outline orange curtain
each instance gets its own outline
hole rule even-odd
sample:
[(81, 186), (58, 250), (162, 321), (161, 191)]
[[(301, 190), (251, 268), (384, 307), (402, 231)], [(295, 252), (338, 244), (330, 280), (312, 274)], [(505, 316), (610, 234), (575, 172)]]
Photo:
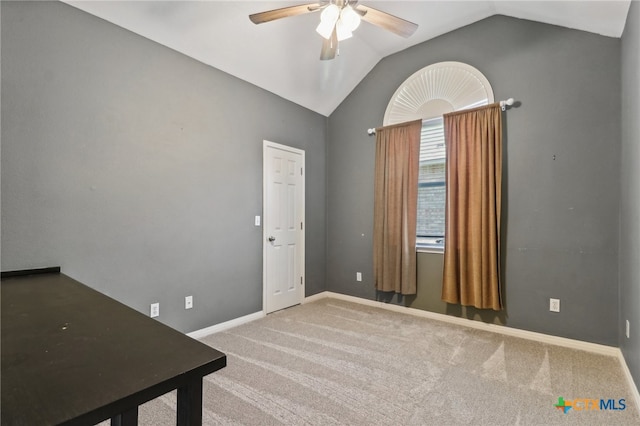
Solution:
[(447, 161), (446, 184), (446, 219), (443, 286), (442, 299), (449, 303), (472, 306), (482, 309), (501, 310), (503, 306), (500, 281), (500, 230), (502, 151), (502, 115), (500, 105), (496, 104), (444, 115), (445, 138)]
[(373, 260), (375, 288), (380, 291), (399, 293), (405, 295), (416, 294), (416, 253), (415, 248), (416, 236), (417, 196), (420, 144), (421, 120), (376, 129), (376, 149), (374, 211)]

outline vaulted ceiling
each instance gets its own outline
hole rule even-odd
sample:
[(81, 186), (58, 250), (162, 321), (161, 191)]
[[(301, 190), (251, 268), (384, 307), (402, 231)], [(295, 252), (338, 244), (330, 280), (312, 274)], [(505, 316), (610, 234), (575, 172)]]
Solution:
[(319, 18), (319, 13), (311, 13), (256, 25), (249, 20), (248, 14), (305, 3), (305, 0), (293, 1), (90, 1), (62, 0), (71, 5), (242, 79), (325, 116), (329, 115), (382, 58), (479, 20), (498, 14), (542, 22), (614, 37), (621, 37), (631, 0), (621, 1), (392, 1), (362, 0), (361, 3), (416, 23), (420, 26), (413, 35), (406, 39), (365, 22), (360, 25), (351, 39), (340, 42), (339, 55), (332, 61), (319, 61), (322, 39), (315, 31)]

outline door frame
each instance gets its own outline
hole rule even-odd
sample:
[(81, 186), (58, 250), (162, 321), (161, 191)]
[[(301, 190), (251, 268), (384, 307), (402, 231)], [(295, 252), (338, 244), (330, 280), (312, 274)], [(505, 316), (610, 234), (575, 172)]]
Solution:
[(263, 140), (263, 191), (262, 196), (263, 200), (262, 211), (262, 242), (263, 264), (262, 272), (263, 278), (263, 313), (267, 315), (267, 252), (266, 250), (268, 242), (267, 228), (268, 220), (267, 215), (268, 209), (266, 196), (267, 190), (267, 152), (268, 148), (273, 148), (301, 155), (302, 172), (301, 173), (301, 218), (303, 225), (300, 241), (300, 261), (299, 268), (302, 278), (299, 300), (300, 305), (304, 301), (306, 290), (306, 277), (305, 264), (306, 256), (305, 252), (306, 220), (305, 210), (306, 190), (306, 172), (305, 151), (300, 149), (277, 143), (266, 140)]

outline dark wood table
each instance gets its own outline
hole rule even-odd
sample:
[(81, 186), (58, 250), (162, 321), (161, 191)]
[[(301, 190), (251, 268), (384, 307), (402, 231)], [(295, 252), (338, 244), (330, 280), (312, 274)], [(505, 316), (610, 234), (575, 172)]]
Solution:
[(132, 309), (56, 271), (24, 275), (3, 274), (1, 285), (1, 422), (2, 426), (21, 425), (92, 425), (111, 418), (112, 425), (136, 425), (139, 405), (177, 388), (177, 425), (202, 425), (202, 381), (204, 376), (226, 366), (226, 355)]

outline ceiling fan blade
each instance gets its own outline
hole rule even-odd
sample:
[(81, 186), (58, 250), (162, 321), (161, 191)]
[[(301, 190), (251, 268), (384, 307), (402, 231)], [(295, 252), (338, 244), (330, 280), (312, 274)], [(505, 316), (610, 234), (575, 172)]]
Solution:
[(362, 5), (358, 5), (354, 8), (361, 13), (362, 20), (363, 20), (392, 32), (402, 37), (407, 38), (413, 34), (418, 27), (418, 25), (409, 21), (367, 6)]
[(281, 8), (249, 15), (249, 19), (255, 24), (259, 24), (283, 18), (314, 12), (320, 9), (322, 4), (318, 2)]
[(338, 45), (337, 34), (336, 28), (334, 27), (331, 37), (328, 39), (323, 39), (323, 43), (321, 51), (320, 60), (331, 60), (335, 58), (337, 50)]

